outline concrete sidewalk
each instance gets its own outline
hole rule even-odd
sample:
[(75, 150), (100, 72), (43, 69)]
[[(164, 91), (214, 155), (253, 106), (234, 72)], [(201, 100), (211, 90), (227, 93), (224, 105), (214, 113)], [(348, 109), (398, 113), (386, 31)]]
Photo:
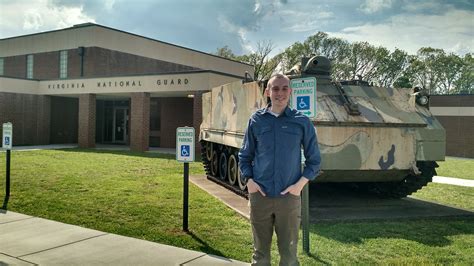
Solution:
[(4, 213), (3, 209), (0, 213), (0, 265), (107, 265), (249, 265), (246, 263), (204, 253), (118, 235), (106, 233), (81, 227), (30, 216), (8, 211)]
[(440, 183), (453, 185), (470, 187), (474, 187), (474, 180), (465, 179), (449, 177), (437, 176), (433, 176), (433, 177), (432, 181), (436, 183)]

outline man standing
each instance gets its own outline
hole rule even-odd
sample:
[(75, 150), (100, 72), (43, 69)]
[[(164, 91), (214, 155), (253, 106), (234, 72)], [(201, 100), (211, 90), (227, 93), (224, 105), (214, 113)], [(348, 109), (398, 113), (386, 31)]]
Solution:
[[(278, 74), (270, 78), (265, 92), (272, 102), (265, 108), (257, 111), (250, 117), (242, 148), (239, 153), (240, 168), (242, 176), (247, 179), (250, 205), (250, 218), (252, 227), (254, 248), (252, 259), (252, 265), (270, 265), (271, 261), (270, 254), (273, 230), (276, 232), (278, 248), (280, 256), (280, 265), (299, 265), (297, 257), (298, 234), (301, 218), (301, 202), (300, 193), (306, 183), (318, 175), (320, 168), (320, 156), (315, 129), (308, 117), (295, 110), (289, 108), (288, 103), (291, 92), (289, 84), (290, 80), (284, 75)], [(303, 148), (306, 161), (303, 171), (301, 173), (301, 146)]]

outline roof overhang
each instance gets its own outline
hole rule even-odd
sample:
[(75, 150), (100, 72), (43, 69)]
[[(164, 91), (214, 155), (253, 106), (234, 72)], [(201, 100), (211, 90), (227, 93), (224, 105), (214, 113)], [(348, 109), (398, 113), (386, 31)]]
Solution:
[(207, 91), (214, 87), (242, 79), (237, 77), (221, 74), (211, 71), (203, 71), (201, 72), (196, 72), (173, 74), (130, 76), (111, 77), (99, 78), (65, 79), (57, 80), (29, 80), (4, 77), (0, 77), (0, 92), (28, 94), (73, 97), (83, 94), (95, 94), (100, 98), (129, 97), (131, 93), (138, 92), (147, 92), (153, 97), (185, 97), (200, 91)]

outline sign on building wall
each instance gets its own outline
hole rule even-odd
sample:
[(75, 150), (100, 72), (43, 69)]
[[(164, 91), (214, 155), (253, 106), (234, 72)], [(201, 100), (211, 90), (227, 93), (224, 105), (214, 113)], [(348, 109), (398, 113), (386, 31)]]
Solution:
[(13, 149), (12, 148), (12, 135), (13, 137), (12, 128), (12, 123), (8, 122), (9, 123), (5, 123), (1, 126), (3, 127), (2, 142), (2, 148), (9, 150)]
[(304, 78), (295, 79), (291, 80), (290, 86), (292, 89), (292, 94), (290, 100), (290, 106), (295, 109), (299, 111), (309, 117), (312, 118), (316, 116), (316, 95), (317, 87), (316, 78), (312, 77), (308, 77)]
[(182, 162), (194, 162), (195, 158), (195, 153), (194, 149), (195, 145), (195, 131), (193, 127), (178, 127), (176, 135), (176, 157), (177, 161)]

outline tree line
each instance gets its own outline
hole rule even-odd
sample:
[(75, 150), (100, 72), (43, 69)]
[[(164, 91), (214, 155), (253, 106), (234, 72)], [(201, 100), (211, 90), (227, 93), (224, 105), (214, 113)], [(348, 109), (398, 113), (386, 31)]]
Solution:
[(268, 79), (274, 71), (285, 72), (301, 61), (303, 56), (320, 55), (328, 57), (332, 63), (332, 79), (337, 80), (347, 80), (360, 79), (370, 82), (377, 86), (389, 87), (408, 88), (419, 86), (429, 91), (430, 94), (474, 94), (474, 60), (472, 54), (468, 53), (463, 56), (446, 52), (442, 49), (427, 47), (420, 48), (415, 55), (410, 55), (406, 52), (397, 48), (393, 52), (382, 46), (377, 47), (366, 42), (357, 42), (351, 43), (341, 38), (329, 37), (327, 33), (319, 32), (307, 38), (304, 42), (296, 42), (288, 47), (282, 52), (270, 58), (270, 54), (275, 47), (271, 41), (258, 42), (255, 52), (243, 55), (235, 55), (229, 47), (225, 46), (217, 49), (216, 55), (251, 64), (255, 66), (255, 80), (261, 80)]

